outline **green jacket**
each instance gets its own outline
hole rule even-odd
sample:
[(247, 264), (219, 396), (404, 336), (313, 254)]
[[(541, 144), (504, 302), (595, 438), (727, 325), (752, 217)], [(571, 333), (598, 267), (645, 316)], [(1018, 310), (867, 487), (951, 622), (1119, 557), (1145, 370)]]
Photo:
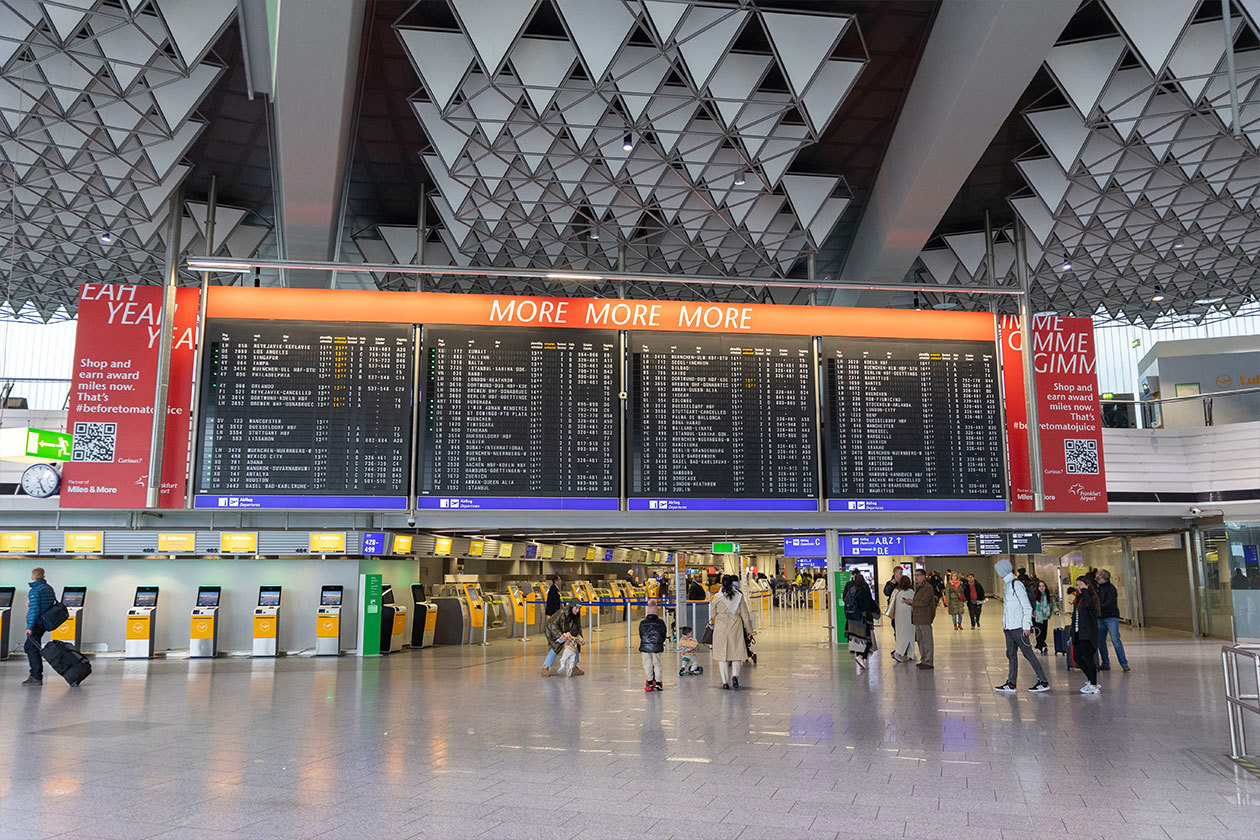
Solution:
[(952, 615), (957, 615), (962, 614), (965, 610), (965, 601), (963, 595), (963, 585), (950, 582), (945, 585), (945, 603), (948, 613)]
[(548, 620), (544, 629), (544, 635), (548, 644), (552, 651), (558, 654), (563, 651), (563, 644), (560, 640), (560, 636), (569, 631), (574, 622), (580, 624), (581, 619), (580, 615), (572, 615), (572, 608), (579, 605), (576, 600), (569, 600), (564, 607), (553, 614)]

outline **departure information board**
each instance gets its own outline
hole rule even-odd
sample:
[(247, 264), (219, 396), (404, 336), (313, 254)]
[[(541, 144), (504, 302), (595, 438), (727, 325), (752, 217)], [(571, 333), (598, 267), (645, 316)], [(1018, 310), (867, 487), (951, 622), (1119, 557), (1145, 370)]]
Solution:
[(412, 327), (404, 325), (372, 324), (345, 325), (241, 320), (210, 320), (206, 328), (202, 368), (195, 505), (200, 508), (288, 508), (403, 509), (407, 507), (413, 371)]
[(931, 341), (823, 338), (825, 435), (827, 439), (826, 470), (830, 510), (1005, 510), (1005, 476), (997, 360), (994, 343), (979, 341)]
[(817, 510), (816, 419), (814, 346), (810, 338), (678, 333), (631, 332), (629, 339), (628, 502), (630, 510)]
[(430, 509), (523, 509), (618, 510), (620, 505), (620, 414), (619, 335), (614, 331), (426, 327), (423, 334), (423, 400), (418, 492), (418, 506)]

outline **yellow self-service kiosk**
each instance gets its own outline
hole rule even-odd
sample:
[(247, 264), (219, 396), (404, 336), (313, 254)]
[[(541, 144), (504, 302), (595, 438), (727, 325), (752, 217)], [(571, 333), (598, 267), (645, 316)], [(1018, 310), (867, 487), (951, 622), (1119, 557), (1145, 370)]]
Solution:
[(410, 645), (412, 649), (431, 647), (434, 643), (438, 614), (438, 607), (436, 603), (426, 599), (423, 584), (414, 582), (411, 586), (413, 606), (412, 631)]
[(400, 651), (405, 641), (407, 608), (396, 602), (392, 585), (384, 584), (382, 591), (382, 609), (380, 651), (382, 655)]
[(535, 620), (536, 605), (529, 603), (533, 597), (532, 590), (526, 585), (511, 583), (507, 586), (507, 598), (508, 604), (507, 615), (511, 638), (520, 638), (526, 636), (528, 628)]
[(469, 636), (466, 643), (477, 644), (485, 641), (484, 629), (486, 618), (485, 604), (479, 586), (475, 584), (463, 584), (461, 588), (468, 608), (469, 624)]
[(11, 610), (16, 592), (15, 587), (0, 587), (0, 661), (9, 658), (10, 640)]
[(324, 585), (321, 589), (320, 603), (317, 609), (315, 656), (337, 656), (341, 654), (340, 641), (340, 621), (345, 587), (338, 585)]
[(274, 657), (278, 655), (278, 638), (279, 616), (282, 590), (281, 586), (262, 586), (259, 590), (258, 602), (253, 612), (253, 641), (252, 656), (257, 657)]
[(86, 587), (79, 587), (65, 586), (63, 590), (61, 602), (67, 608), (68, 616), (64, 623), (51, 631), (50, 639), (66, 642), (76, 649), (81, 649), (83, 620), (81, 614), (85, 603)]
[(189, 654), (190, 658), (212, 658), (218, 655), (218, 625), (217, 620), (221, 596), (221, 586), (199, 586), (195, 604), (190, 617), (190, 637)]
[(135, 591), (133, 606), (126, 614), (126, 623), (124, 657), (130, 659), (147, 659), (153, 657), (159, 587), (153, 586), (138, 586)]

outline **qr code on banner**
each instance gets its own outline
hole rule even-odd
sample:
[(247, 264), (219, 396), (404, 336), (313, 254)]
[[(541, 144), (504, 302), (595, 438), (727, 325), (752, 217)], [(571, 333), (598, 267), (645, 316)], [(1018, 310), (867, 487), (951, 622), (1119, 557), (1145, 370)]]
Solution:
[(1097, 475), (1099, 471), (1098, 444), (1096, 440), (1090, 439), (1066, 439), (1064, 443), (1065, 453), (1065, 473), (1073, 474)]
[(107, 463), (114, 462), (117, 437), (117, 424), (102, 422), (77, 422), (73, 424), (71, 462), (88, 462)]

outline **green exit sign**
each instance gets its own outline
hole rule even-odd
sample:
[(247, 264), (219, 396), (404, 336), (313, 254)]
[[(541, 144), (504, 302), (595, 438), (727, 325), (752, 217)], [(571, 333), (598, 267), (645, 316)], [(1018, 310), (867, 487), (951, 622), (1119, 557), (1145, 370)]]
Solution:
[(740, 551), (740, 544), (737, 542), (714, 542), (712, 545), (712, 554), (738, 554)]
[(53, 431), (31, 428), (27, 429), (26, 455), (48, 460), (71, 461), (71, 435)]

